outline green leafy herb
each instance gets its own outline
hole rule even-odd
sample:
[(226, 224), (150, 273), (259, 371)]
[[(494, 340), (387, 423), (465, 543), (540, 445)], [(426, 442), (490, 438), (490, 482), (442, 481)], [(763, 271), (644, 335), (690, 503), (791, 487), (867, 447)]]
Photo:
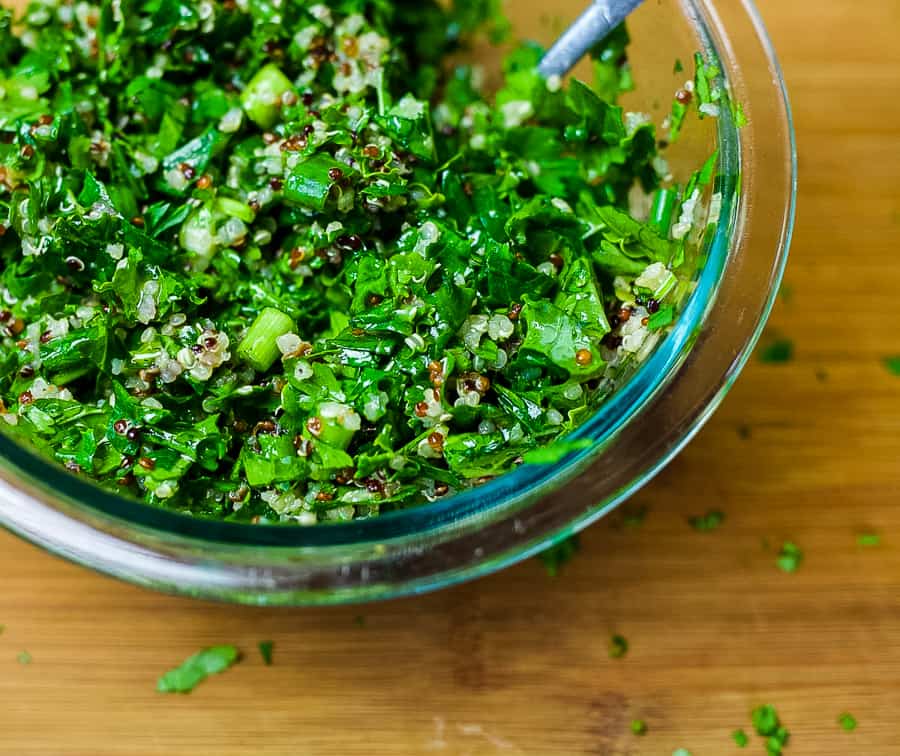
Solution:
[(16, 658), (18, 662), (23, 665), (27, 665), (31, 663), (33, 659), (32, 655), (27, 651), (21, 651)]
[(857, 726), (857, 720), (852, 714), (845, 712), (839, 716), (838, 721), (839, 724), (842, 729), (848, 732), (855, 730)]
[(672, 756), (692, 756), (691, 752), (684, 748), (679, 748), (674, 750)]
[(577, 553), (580, 547), (580, 543), (578, 535), (572, 535), (560, 541), (542, 552), (539, 557), (543, 563), (548, 574), (553, 578), (558, 575), (563, 565), (570, 561)]
[(190, 657), (179, 666), (170, 670), (160, 677), (157, 684), (157, 690), (164, 693), (189, 693), (201, 682), (210, 676), (223, 672), (235, 663), (239, 657), (239, 652), (234, 646), (224, 645), (205, 649)]
[(880, 545), (881, 539), (879, 535), (874, 533), (862, 533), (857, 536), (857, 544), (862, 547), (874, 547)]
[(646, 518), (648, 511), (646, 506), (623, 508), (621, 519), (622, 525), (627, 528), (638, 528), (642, 526)]
[[(503, 39), (510, 28), (498, 0), (344, 0), (319, 6), (305, 0), (217, 4), (213, 12), (181, 0), (82, 2), (76, 15), (32, 10), (17, 28), (9, 11), (0, 11), (0, 413), (0, 428), (85, 478), (146, 504), (196, 516), (262, 524), (338, 523), (403, 509), (457, 493), (525, 464), (553, 464), (592, 445), (588, 439), (568, 440), (646, 357), (639, 340), (674, 323), (702, 263), (703, 238), (675, 239), (675, 225), (709, 198), (718, 161), (714, 154), (681, 187), (664, 174), (656, 126), (625, 112), (618, 98), (635, 87), (622, 25), (591, 50), (592, 83), (545, 81), (536, 70), (543, 51), (532, 45), (515, 45), (504, 61), (495, 91), (482, 91), (473, 66), (462, 63), (475, 41)], [(697, 86), (711, 102), (725, 103), (715, 65), (698, 57)], [(653, 217), (632, 217), (630, 197), (645, 192)]]
[(787, 339), (778, 339), (772, 341), (764, 346), (759, 353), (759, 358), (762, 362), (773, 364), (790, 362), (793, 358), (794, 350), (794, 345), (792, 341)]
[(888, 371), (893, 375), (900, 376), (900, 356), (890, 356), (885, 358), (884, 359), (884, 364)]
[(675, 314), (673, 306), (668, 306), (661, 309), (649, 317), (647, 328), (652, 331), (659, 330), (668, 326), (674, 321)]
[(271, 666), (273, 662), (274, 641), (260, 641), (258, 646), (260, 654), (266, 666)]
[(803, 560), (803, 553), (799, 547), (791, 541), (786, 541), (782, 546), (777, 558), (777, 565), (783, 571), (789, 573), (795, 572), (800, 566)]
[(709, 531), (717, 529), (722, 523), (725, 517), (724, 513), (716, 510), (711, 510), (704, 515), (694, 516), (689, 518), (689, 523), (694, 530), (703, 531)]
[(738, 729), (732, 732), (732, 738), (738, 747), (745, 748), (749, 743), (749, 737), (743, 729)]
[(766, 738), (766, 750), (772, 756), (780, 756), (789, 739), (789, 733), (782, 725), (778, 714), (774, 707), (767, 704), (754, 709), (751, 716), (754, 729), (758, 735)]
[(646, 734), (648, 729), (647, 725), (645, 721), (641, 719), (632, 720), (630, 728), (632, 733), (639, 736), (642, 736)]
[(609, 647), (609, 657), (615, 659), (620, 659), (625, 657), (628, 651), (629, 645), (627, 640), (623, 635), (616, 634), (611, 637)]
[(523, 461), (527, 464), (556, 464), (570, 454), (578, 451), (590, 448), (595, 443), (590, 439), (573, 439), (557, 441), (541, 448), (532, 450), (526, 453), (523, 457)]

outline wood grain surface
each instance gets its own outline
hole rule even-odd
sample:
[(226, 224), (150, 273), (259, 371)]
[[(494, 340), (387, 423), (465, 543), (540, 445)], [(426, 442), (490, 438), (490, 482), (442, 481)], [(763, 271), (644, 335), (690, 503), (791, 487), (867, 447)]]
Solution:
[[(8, 535), (0, 535), (0, 623), (0, 753), (4, 756), (259, 756), (411, 754), (668, 755), (681, 746), (696, 756), (765, 752), (758, 738), (743, 752), (730, 741), (731, 729), (748, 726), (751, 706), (773, 702), (793, 735), (787, 754), (888, 756), (900, 753), (900, 381), (883, 367), (883, 356), (900, 353), (900, 46), (900, 1), (881, 0), (864, 3), (762, 0), (761, 7), (785, 67), (797, 118), (802, 181), (796, 239), (787, 278), (793, 296), (778, 305), (771, 328), (796, 342), (796, 358), (786, 365), (751, 364), (716, 416), (684, 453), (631, 503), (649, 509), (642, 528), (615, 528), (606, 520), (584, 533), (582, 553), (554, 580), (534, 560), (489, 578), (429, 596), (360, 608), (284, 611), (237, 608), (164, 597), (100, 577), (40, 552)], [(202, 646), (236, 642), (246, 653), (245, 661), (186, 697), (162, 696), (153, 691), (158, 675)], [(807, 557), (795, 575), (778, 571), (772, 547), (787, 538), (799, 543)], [(695, 533), (685, 519), (713, 508), (728, 513), (721, 530)], [(629, 638), (628, 657), (611, 661), (606, 644), (614, 631)], [(264, 667), (255, 646), (262, 639), (275, 640), (275, 666)], [(858, 716), (859, 729), (846, 734), (835, 721), (845, 709)], [(882, 534), (881, 546), (861, 549), (855, 536), (868, 530)], [(640, 739), (629, 732), (629, 722), (644, 718), (650, 731)], [(25, 648), (34, 656), (29, 666), (16, 661)]]

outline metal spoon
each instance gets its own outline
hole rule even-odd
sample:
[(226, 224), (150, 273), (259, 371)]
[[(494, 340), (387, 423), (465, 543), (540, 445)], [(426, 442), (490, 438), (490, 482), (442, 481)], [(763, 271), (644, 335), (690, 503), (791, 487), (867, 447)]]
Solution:
[(586, 53), (606, 36), (643, 2), (643, 0), (595, 0), (592, 4), (562, 35), (546, 53), (537, 69), (543, 77), (562, 76), (569, 72)]

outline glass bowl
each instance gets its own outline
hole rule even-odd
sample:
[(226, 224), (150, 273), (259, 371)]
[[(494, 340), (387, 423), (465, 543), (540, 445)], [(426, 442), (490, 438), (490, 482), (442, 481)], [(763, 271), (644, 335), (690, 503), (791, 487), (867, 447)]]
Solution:
[[(632, 62), (638, 89), (623, 103), (630, 109), (650, 111), (659, 124), (673, 93), (689, 73), (673, 74), (674, 60), (690, 61), (696, 49), (718, 56), (734, 99), (742, 105), (750, 123), (739, 131), (728, 112), (689, 133), (670, 157), (677, 178), (700, 165), (715, 147), (719, 150), (718, 190), (723, 196), (721, 219), (694, 289), (673, 329), (637, 371), (575, 435), (593, 440), (592, 446), (554, 465), (525, 465), (480, 487), (438, 502), (368, 520), (312, 528), (250, 525), (200, 520), (140, 504), (94, 487), (0, 435), (0, 524), (56, 554), (129, 581), (164, 591), (251, 604), (294, 605), (365, 601), (428, 591), (489, 573), (530, 556), (599, 519), (645, 484), (689, 441), (716, 408), (745, 364), (769, 314), (784, 268), (794, 218), (796, 170), (794, 135), (781, 72), (762, 22), (751, 0), (720, 4), (710, 0), (663, 0), (643, 5), (630, 21)], [(536, 0), (517, 0), (510, 10), (517, 34), (548, 43), (584, 8), (585, 0), (561, 0), (552, 19)], [(484, 53), (487, 69), (496, 66), (496, 53)]]

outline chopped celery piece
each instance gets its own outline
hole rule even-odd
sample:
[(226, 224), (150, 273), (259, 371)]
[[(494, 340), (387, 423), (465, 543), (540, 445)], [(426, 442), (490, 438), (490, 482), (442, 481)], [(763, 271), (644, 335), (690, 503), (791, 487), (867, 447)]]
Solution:
[(268, 64), (258, 71), (248, 84), (241, 97), (241, 103), (244, 110), (252, 121), (262, 128), (271, 128), (279, 119), (283, 96), (293, 89), (293, 84), (275, 64)]
[(263, 372), (268, 370), (280, 355), (280, 351), (277, 344), (277, 339), (293, 330), (295, 323), (288, 315), (274, 308), (269, 307), (262, 310), (248, 330), (239, 345), (237, 351), (238, 357), (246, 362), (257, 371)]

